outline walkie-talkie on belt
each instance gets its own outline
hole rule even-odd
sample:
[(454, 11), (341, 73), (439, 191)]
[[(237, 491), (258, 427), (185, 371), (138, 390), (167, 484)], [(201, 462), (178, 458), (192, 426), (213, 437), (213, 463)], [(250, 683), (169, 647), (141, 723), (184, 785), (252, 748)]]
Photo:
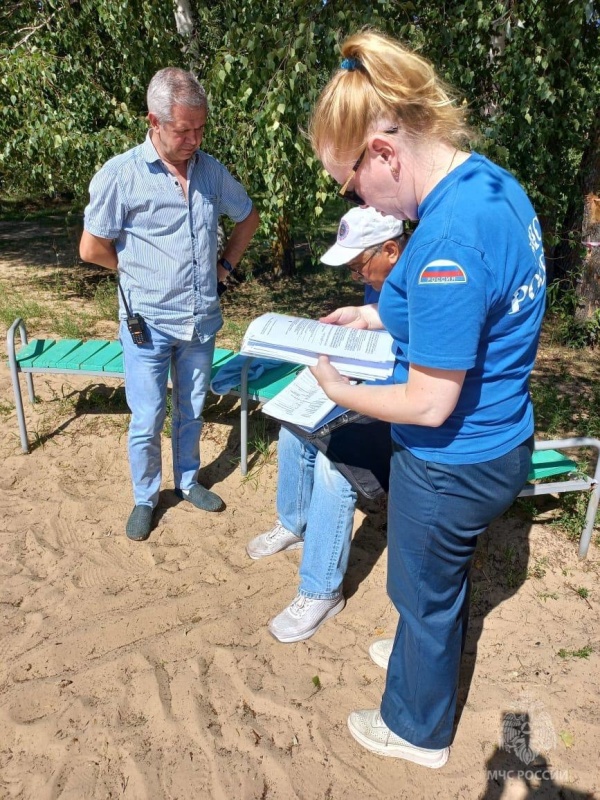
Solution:
[(126, 320), (127, 327), (131, 335), (133, 341), (135, 345), (140, 346), (148, 342), (148, 339), (146, 335), (144, 319), (139, 313), (132, 313), (126, 299), (117, 275), (118, 287), (122, 298), (125, 310), (127, 315)]

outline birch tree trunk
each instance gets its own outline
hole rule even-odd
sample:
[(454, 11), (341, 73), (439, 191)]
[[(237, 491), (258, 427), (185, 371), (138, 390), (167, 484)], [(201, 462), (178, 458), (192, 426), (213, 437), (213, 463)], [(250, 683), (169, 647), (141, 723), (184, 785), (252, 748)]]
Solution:
[(178, 34), (186, 38), (190, 37), (193, 31), (194, 25), (194, 20), (190, 2), (189, 0), (174, 0), (174, 12), (176, 27)]

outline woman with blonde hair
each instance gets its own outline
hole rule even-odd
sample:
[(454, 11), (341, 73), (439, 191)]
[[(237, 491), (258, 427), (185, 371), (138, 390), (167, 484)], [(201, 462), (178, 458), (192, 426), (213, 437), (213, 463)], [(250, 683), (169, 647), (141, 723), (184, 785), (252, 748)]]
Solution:
[(353, 737), (371, 751), (435, 768), (446, 764), (453, 731), (460, 661), (468, 619), (470, 565), (479, 534), (511, 505), (527, 478), (533, 442), (533, 411), (527, 384), (536, 353), (544, 307), (545, 268), (540, 226), (531, 203), (514, 177), (467, 147), (470, 134), (462, 107), (426, 60), (380, 32), (368, 31), (351, 36), (342, 45), (343, 62), (318, 99), (310, 129), (313, 148), (347, 200), (372, 207), (401, 219), (418, 220), (418, 226), (384, 286), (378, 306), (339, 308), (324, 321), (366, 329), (385, 327), (395, 339), (396, 357), (393, 386), (350, 385), (322, 356), (313, 372), (330, 398), (341, 405), (392, 423), (393, 449), (388, 510), (388, 593), (401, 617), (394, 639), (372, 643), (370, 656), (388, 672), (380, 709), (353, 712), (347, 721)]

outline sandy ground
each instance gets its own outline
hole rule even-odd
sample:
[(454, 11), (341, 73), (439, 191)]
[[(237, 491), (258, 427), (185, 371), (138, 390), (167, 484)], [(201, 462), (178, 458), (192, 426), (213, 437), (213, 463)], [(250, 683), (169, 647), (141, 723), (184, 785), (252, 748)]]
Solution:
[[(277, 458), (254, 463), (250, 478), (242, 481), (239, 470), (239, 408), (233, 398), (212, 399), (206, 407), (201, 480), (224, 497), (227, 509), (218, 515), (201, 512), (177, 500), (172, 491), (170, 447), (165, 439), (163, 485), (156, 529), (147, 543), (130, 543), (123, 531), (132, 502), (126, 455), (126, 419), (119, 380), (98, 386), (96, 378), (35, 377), (39, 403), (26, 409), (32, 452), (21, 454), (9, 372), (5, 363), (0, 367), (0, 604), (0, 797), (21, 800), (77, 800), (120, 798), (136, 800), (293, 800), (369, 800), (377, 798), (600, 798), (600, 583), (600, 552), (594, 543), (586, 560), (578, 561), (576, 544), (551, 527), (552, 501), (534, 523), (517, 507), (494, 524), (482, 539), (476, 558), (471, 629), (462, 671), (459, 719), (448, 765), (437, 771), (375, 756), (359, 747), (346, 731), (349, 711), (378, 706), (386, 674), (367, 658), (370, 640), (393, 633), (398, 618), (386, 595), (385, 508), (378, 503), (361, 504), (356, 514), (353, 549), (345, 587), (347, 607), (306, 642), (284, 646), (269, 636), (265, 623), (294, 597), (299, 551), (253, 562), (245, 555), (245, 541), (273, 524)], [(0, 277), (14, 275), (18, 265), (13, 254), (0, 265)], [(112, 395), (119, 399), (102, 409), (98, 397)]]

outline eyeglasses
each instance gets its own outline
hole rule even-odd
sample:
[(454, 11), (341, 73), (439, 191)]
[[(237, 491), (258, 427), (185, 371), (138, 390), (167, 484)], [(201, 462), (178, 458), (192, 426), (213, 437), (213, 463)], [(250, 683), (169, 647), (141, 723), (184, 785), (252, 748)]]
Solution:
[(367, 147), (366, 146), (353, 166), (351, 171), (347, 179), (339, 190), (339, 195), (346, 201), (356, 205), (365, 205), (365, 201), (359, 196), (355, 190), (348, 190), (348, 186), (355, 176), (362, 162), (367, 151)]
[[(339, 195), (346, 201), (356, 205), (366, 205), (366, 203), (362, 197), (354, 190), (348, 190), (348, 186), (355, 177), (357, 172), (360, 167), (368, 149), (368, 144), (363, 150), (354, 164), (347, 179), (339, 190)], [(398, 125), (390, 128), (383, 131), (383, 133), (391, 135), (397, 133), (399, 129)]]
[(363, 272), (369, 264), (372, 259), (379, 251), (375, 250), (363, 264), (361, 264), (359, 268), (351, 263), (348, 263), (344, 265), (353, 275), (357, 275), (363, 279)]

